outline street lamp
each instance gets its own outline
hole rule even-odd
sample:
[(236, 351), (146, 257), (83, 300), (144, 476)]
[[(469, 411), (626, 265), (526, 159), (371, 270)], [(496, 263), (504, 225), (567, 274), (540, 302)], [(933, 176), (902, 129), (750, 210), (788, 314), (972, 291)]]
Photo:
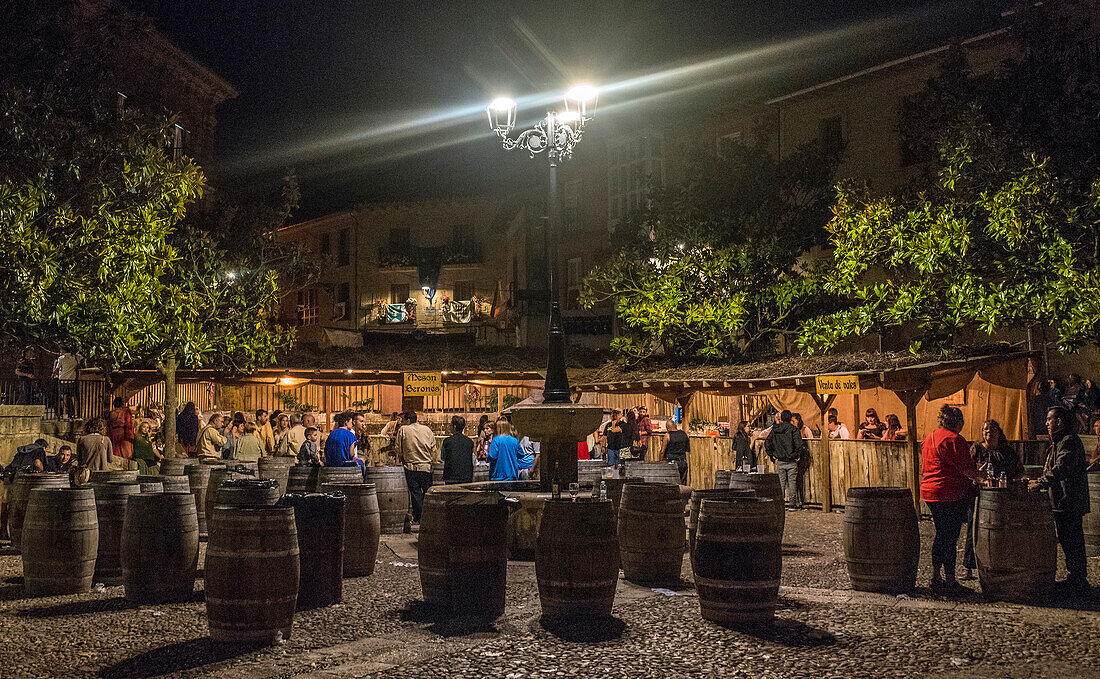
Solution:
[(532, 158), (545, 152), (549, 167), (548, 220), (547, 237), (550, 275), (550, 309), (548, 343), (548, 360), (544, 388), (544, 403), (571, 403), (571, 398), (565, 359), (566, 341), (561, 319), (558, 244), (560, 237), (560, 206), (557, 188), (557, 164), (571, 157), (575, 145), (580, 141), (585, 125), (594, 115), (599, 91), (591, 85), (576, 85), (564, 94), (564, 110), (556, 112), (551, 111), (533, 127), (521, 132), (514, 138), (509, 135), (515, 126), (517, 106), (515, 100), (505, 97), (494, 99), (486, 109), (491, 129), (500, 137), (505, 150), (520, 150), (528, 152)]

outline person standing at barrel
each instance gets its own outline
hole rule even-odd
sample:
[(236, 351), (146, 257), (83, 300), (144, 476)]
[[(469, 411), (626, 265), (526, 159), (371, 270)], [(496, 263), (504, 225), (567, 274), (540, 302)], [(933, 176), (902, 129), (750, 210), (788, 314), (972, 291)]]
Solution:
[(85, 435), (80, 437), (77, 442), (77, 452), (78, 464), (92, 472), (99, 471), (106, 471), (114, 469), (114, 459), (112, 443), (107, 434), (107, 424), (102, 418), (94, 418), (87, 423)]
[[(970, 454), (980, 474), (986, 473), (991, 468), (993, 477), (999, 479), (1003, 473), (1009, 481), (1023, 476), (1023, 467), (1018, 452), (1005, 438), (1002, 428), (996, 420), (991, 419), (984, 422), (982, 432), (983, 440), (971, 445)], [(964, 579), (969, 580), (973, 579), (973, 570), (977, 567), (974, 551), (973, 541), (974, 517), (977, 509), (972, 501), (967, 519), (963, 564), (966, 571)]]
[(616, 408), (611, 411), (611, 421), (603, 428), (603, 441), (606, 452), (606, 466), (615, 467), (619, 465), (623, 447), (629, 448), (629, 443), (624, 447), (624, 425), (622, 419), (622, 411)]
[(961, 409), (944, 404), (939, 413), (940, 428), (930, 433), (923, 441), (921, 460), (923, 475), (920, 487), (921, 499), (927, 503), (935, 526), (935, 535), (932, 547), (933, 572), (931, 586), (932, 592), (954, 594), (970, 590), (957, 582), (955, 572), (957, 545), (960, 531), (972, 507), (975, 487), (979, 474), (966, 441), (960, 434), (964, 421)]
[(325, 442), (324, 449), (325, 466), (338, 467), (344, 467), (356, 465), (362, 469), (364, 463), (356, 456), (356, 437), (351, 428), (351, 417), (349, 413), (337, 413), (334, 418), (335, 427), (329, 434)]
[(397, 434), (396, 445), (399, 462), (404, 466), (406, 481), (408, 489), (413, 523), (420, 523), (424, 492), (432, 486), (431, 466), (435, 456), (436, 447), (435, 434), (430, 428), (417, 422), (417, 415), (413, 410), (403, 414), (402, 425)]
[(473, 482), (474, 441), (464, 434), (466, 423), (465, 418), (456, 415), (451, 418), (451, 427), (452, 435), (442, 442), (441, 453), (441, 458), (444, 465), (443, 474), (443, 482), (447, 485)]
[(257, 435), (257, 427), (255, 423), (251, 422), (245, 422), (242, 426), (242, 433), (237, 439), (234, 445), (232, 459), (240, 461), (257, 462), (260, 458), (264, 456), (264, 444)]
[(679, 472), (681, 485), (687, 485), (688, 471), (687, 455), (689, 448), (689, 438), (672, 419), (666, 424), (667, 438), (662, 455), (662, 459), (676, 464)]
[(732, 448), (735, 454), (734, 464), (736, 469), (743, 469), (747, 463), (750, 467), (756, 467), (756, 458), (748, 430), (748, 421), (741, 420), (738, 424), (732, 440)]
[(264, 445), (265, 455), (272, 455), (274, 451), (275, 441), (271, 424), (269, 420), (269, 413), (264, 409), (259, 409), (255, 411), (255, 421), (258, 427), (258, 435)]
[(779, 420), (772, 427), (765, 440), (765, 449), (769, 456), (775, 461), (783, 495), (792, 509), (801, 509), (802, 503), (800, 489), (798, 483), (798, 473), (799, 461), (808, 450), (800, 430), (792, 425), (792, 412), (784, 409), (779, 415)]
[(523, 451), (518, 441), (513, 434), (511, 423), (504, 417), (499, 417), (494, 426), (495, 434), (490, 445), (487, 457), (490, 464), (490, 481), (515, 481), (519, 479), (520, 460), (523, 456)]
[(210, 416), (209, 423), (199, 431), (195, 441), (195, 449), (199, 458), (210, 460), (221, 460), (223, 447), (227, 441), (227, 437), (222, 435), (219, 430), (224, 420), (223, 414), (215, 413)]
[(1048, 410), (1046, 422), (1052, 446), (1044, 466), (1044, 476), (1028, 485), (1030, 490), (1047, 490), (1051, 500), (1058, 540), (1064, 554), (1068, 575), (1065, 581), (1055, 583), (1056, 590), (1066, 594), (1074, 594), (1086, 596), (1090, 593), (1086, 570), (1086, 553), (1082, 521), (1084, 515), (1090, 512), (1090, 505), (1084, 448), (1081, 440), (1073, 430), (1075, 419), (1074, 415), (1064, 407), (1056, 406)]
[(116, 455), (128, 459), (132, 458), (133, 452), (134, 429), (132, 412), (125, 404), (124, 399), (116, 396), (113, 400), (113, 409), (108, 413), (107, 420), (109, 435)]
[(197, 437), (200, 431), (200, 423), (194, 402), (188, 402), (176, 416), (176, 428), (178, 444), (182, 446), (187, 455), (193, 457), (197, 447)]

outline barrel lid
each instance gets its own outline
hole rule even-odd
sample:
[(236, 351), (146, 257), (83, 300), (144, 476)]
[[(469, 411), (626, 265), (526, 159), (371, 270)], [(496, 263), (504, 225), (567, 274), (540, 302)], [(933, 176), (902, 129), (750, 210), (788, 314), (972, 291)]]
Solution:
[(912, 499), (912, 494), (908, 488), (899, 487), (855, 487), (848, 489), (846, 496), (860, 498), (901, 498)]
[(80, 497), (94, 497), (94, 490), (89, 486), (81, 486), (83, 487), (67, 488), (45, 487), (35, 487), (30, 489), (31, 496), (38, 494), (53, 494), (62, 493), (71, 494)]
[(240, 463), (226, 468), (231, 472), (244, 475), (255, 476), (256, 474), (256, 470), (255, 466), (248, 466)]
[(278, 481), (273, 479), (261, 479), (245, 478), (243, 479), (231, 479), (224, 481), (220, 488), (268, 489), (278, 488)]

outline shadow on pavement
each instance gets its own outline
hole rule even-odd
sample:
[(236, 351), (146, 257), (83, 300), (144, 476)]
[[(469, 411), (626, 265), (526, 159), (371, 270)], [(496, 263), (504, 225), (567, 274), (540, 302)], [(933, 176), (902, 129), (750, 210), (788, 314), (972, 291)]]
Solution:
[(69, 615), (79, 615), (139, 608), (140, 605), (127, 601), (123, 596), (106, 599), (95, 599), (69, 602), (47, 606), (28, 608), (17, 611), (16, 615), (19, 617), (43, 619)]
[(497, 617), (462, 615), (457, 615), (445, 608), (433, 606), (421, 601), (411, 601), (407, 608), (403, 609), (398, 612), (399, 619), (405, 622), (410, 622), (428, 625), (427, 630), (443, 637), (456, 637), (477, 634), (494, 634), (499, 632), (496, 623)]
[(758, 623), (742, 625), (714, 623), (721, 627), (790, 648), (811, 648), (836, 644), (836, 638), (829, 632), (812, 627), (799, 621), (777, 617), (767, 623)]
[(624, 632), (626, 627), (625, 622), (615, 616), (605, 616), (577, 619), (558, 619), (548, 618), (544, 616), (538, 620), (543, 629), (560, 640), (572, 643), (595, 643), (609, 641), (619, 638)]
[(99, 676), (109, 679), (140, 679), (168, 675), (189, 670), (238, 657), (264, 647), (264, 645), (242, 644), (224, 644), (216, 642), (207, 637), (170, 644), (144, 653), (101, 670)]

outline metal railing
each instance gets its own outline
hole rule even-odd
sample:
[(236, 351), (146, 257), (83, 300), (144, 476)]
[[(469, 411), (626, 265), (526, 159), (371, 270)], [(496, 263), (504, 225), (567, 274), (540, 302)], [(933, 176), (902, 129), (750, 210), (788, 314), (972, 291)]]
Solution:
[(0, 403), (7, 405), (40, 405), (46, 407), (45, 417), (49, 419), (64, 417), (84, 420), (103, 415), (106, 411), (106, 405), (104, 401), (106, 390), (105, 381), (98, 379), (85, 379), (69, 381), (50, 379), (26, 379), (17, 377), (0, 379)]

